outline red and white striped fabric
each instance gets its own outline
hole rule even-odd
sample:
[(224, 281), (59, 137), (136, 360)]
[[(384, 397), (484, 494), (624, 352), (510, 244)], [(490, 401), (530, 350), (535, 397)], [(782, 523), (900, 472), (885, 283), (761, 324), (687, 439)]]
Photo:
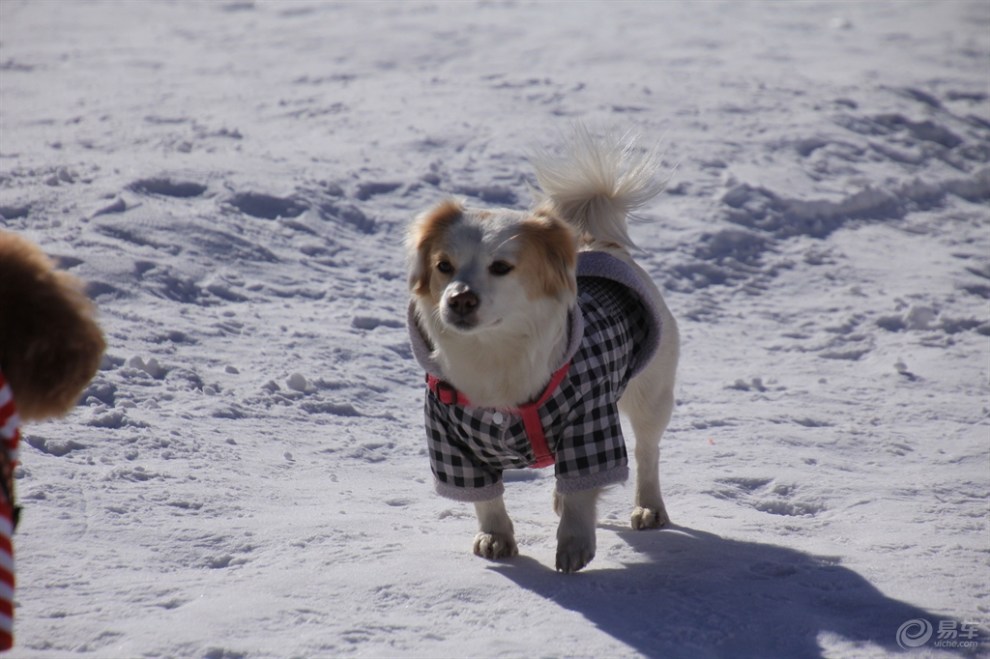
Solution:
[(0, 452), (0, 478), (4, 478), (6, 495), (0, 493), (0, 651), (7, 650), (13, 646), (13, 627), (15, 572), (12, 539), (14, 527), (13, 471), (17, 463), (20, 421), (14, 402), (12, 391), (0, 371)]

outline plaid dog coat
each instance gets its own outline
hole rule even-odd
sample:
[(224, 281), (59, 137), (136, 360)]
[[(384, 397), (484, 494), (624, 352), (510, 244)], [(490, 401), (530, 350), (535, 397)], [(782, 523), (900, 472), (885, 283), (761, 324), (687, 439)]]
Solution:
[[(502, 474), (505, 469), (555, 465), (558, 492), (565, 493), (600, 487), (623, 481), (628, 477), (628, 461), (616, 404), (631, 378), (646, 366), (659, 345), (661, 321), (649, 295), (635, 271), (620, 260), (602, 252), (580, 252), (578, 262), (578, 303), (571, 309), (568, 350), (541, 398), (519, 409), (503, 410), (472, 406), (443, 381), (429, 345), (416, 320), (414, 306), (410, 306), (409, 331), (414, 354), (427, 373), (428, 386), (425, 403), (426, 434), (437, 491), (443, 496), (462, 501), (485, 501), (503, 494)], [(538, 420), (549, 454), (541, 455), (539, 442), (533, 440), (533, 418)]]

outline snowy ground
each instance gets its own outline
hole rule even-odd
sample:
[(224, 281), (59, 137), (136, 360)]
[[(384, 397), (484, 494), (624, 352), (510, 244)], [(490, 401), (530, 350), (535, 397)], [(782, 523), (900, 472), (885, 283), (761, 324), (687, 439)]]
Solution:
[[(27, 510), (18, 533), (17, 657), (568, 656), (758, 657), (877, 656), (898, 652), (897, 630), (909, 620), (927, 619), (936, 633), (917, 652), (935, 654), (937, 641), (990, 645), (990, 514), (990, 4), (974, 2), (442, 2), (360, 3), (0, 0), (0, 227), (26, 234), (89, 284), (109, 339), (107, 360), (75, 414), (27, 429), (19, 488)], [(681, 324), (684, 344), (677, 407), (661, 458), (666, 500), (676, 526), (656, 533), (627, 531), (632, 488), (614, 488), (603, 500), (596, 561), (578, 576), (555, 574), (551, 473), (520, 472), (507, 487), (522, 556), (501, 564), (471, 556), (472, 510), (434, 496), (421, 425), (422, 384), (405, 335), (404, 227), (414, 214), (450, 194), (493, 205), (528, 205), (531, 149), (549, 146), (575, 120), (633, 130), (664, 143), (671, 186), (631, 232)]]

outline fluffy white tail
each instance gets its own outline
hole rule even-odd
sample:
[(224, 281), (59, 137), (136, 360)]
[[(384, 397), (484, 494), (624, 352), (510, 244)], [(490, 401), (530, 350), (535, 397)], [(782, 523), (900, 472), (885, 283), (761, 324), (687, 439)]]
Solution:
[(560, 156), (541, 152), (534, 159), (537, 180), (547, 200), (557, 212), (580, 232), (598, 241), (617, 244), (629, 248), (636, 247), (628, 235), (627, 217), (663, 191), (666, 181), (658, 178), (659, 156), (655, 150), (645, 152), (638, 147), (635, 138), (629, 135), (619, 137), (610, 133), (600, 136), (592, 134), (586, 127), (578, 125), (565, 150)]

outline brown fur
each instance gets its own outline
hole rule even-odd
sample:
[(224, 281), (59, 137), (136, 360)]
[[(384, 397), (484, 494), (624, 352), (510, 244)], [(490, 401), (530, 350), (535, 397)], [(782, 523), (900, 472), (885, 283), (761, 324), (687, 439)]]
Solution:
[(411, 230), (410, 242), (416, 253), (416, 261), (411, 275), (410, 286), (413, 293), (419, 296), (429, 295), (431, 290), (431, 275), (433, 271), (433, 265), (430, 261), (434, 256), (440, 242), (450, 226), (463, 215), (463, 207), (455, 201), (449, 200), (442, 203), (419, 218)]
[(103, 335), (94, 318), (95, 310), (83, 292), (81, 282), (67, 273), (55, 270), (52, 263), (35, 245), (12, 233), (0, 231), (0, 367), (9, 383), (20, 415), (26, 421), (66, 415), (75, 405), (81, 393), (98, 369), (105, 346)]
[(557, 297), (566, 292), (576, 293), (575, 271), (577, 255), (576, 239), (573, 232), (565, 222), (543, 211), (538, 211), (533, 217), (522, 223), (520, 234), (522, 245), (518, 266), (521, 269), (528, 296), (532, 299), (542, 296)]

